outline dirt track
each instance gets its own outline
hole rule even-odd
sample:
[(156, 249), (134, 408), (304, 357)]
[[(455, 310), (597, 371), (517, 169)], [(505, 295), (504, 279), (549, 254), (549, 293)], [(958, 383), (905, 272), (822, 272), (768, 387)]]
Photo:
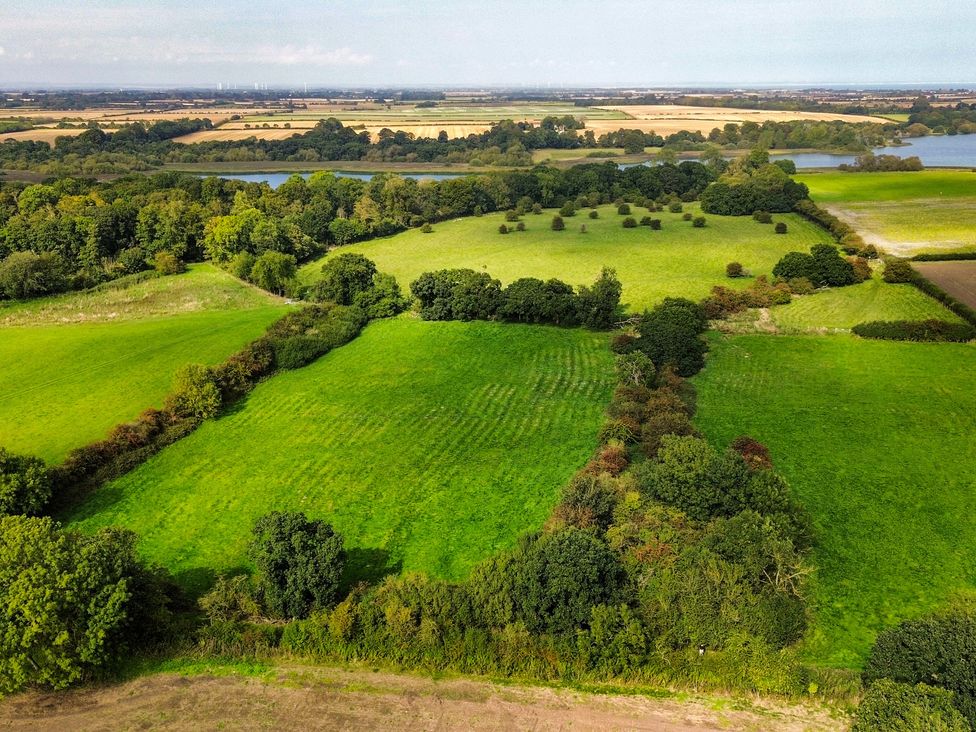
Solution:
[(193, 730), (315, 729), (320, 730), (514, 730), (650, 730), (656, 732), (700, 732), (706, 730), (844, 730), (844, 721), (830, 718), (824, 711), (802, 707), (760, 707), (728, 700), (691, 699), (684, 701), (633, 696), (590, 695), (566, 690), (503, 686), (475, 680), (432, 680), (418, 677), (323, 668), (298, 667), (278, 670), (268, 679), (232, 677), (156, 675), (118, 685), (60, 693), (28, 693), (0, 702), (0, 730), (132, 730), (136, 729)]

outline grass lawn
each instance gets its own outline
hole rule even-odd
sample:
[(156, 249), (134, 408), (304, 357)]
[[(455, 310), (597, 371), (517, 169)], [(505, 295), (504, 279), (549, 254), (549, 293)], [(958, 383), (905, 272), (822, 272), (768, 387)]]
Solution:
[[(160, 406), (177, 368), (188, 362), (217, 363), (249, 341), (261, 335), (267, 326), (288, 308), (210, 267), (200, 267), (185, 275), (157, 279), (120, 291), (73, 294), (9, 307), (0, 312), (0, 322), (18, 323), (0, 327), (0, 437), (0, 444), (10, 450), (35, 454), (52, 463), (60, 460), (71, 449), (103, 437), (114, 424), (133, 418), (148, 406)], [(222, 310), (225, 305), (241, 309)], [(168, 311), (177, 314), (162, 317)]]
[(770, 313), (773, 322), (782, 332), (806, 332), (818, 330), (847, 330), (860, 323), (879, 320), (917, 320), (936, 319), (959, 323), (961, 319), (940, 303), (908, 284), (887, 284), (876, 271), (872, 279), (861, 284), (838, 288), (831, 288), (813, 295), (794, 297), (790, 304), (771, 308)]
[(428, 323), (407, 316), (371, 324), (358, 339), (303, 369), (282, 374), (260, 385), (238, 410), (206, 425), (127, 475), (97, 492), (68, 519), (88, 531), (111, 523), (132, 528), (141, 536), (140, 551), (182, 575), (182, 582), (195, 590), (206, 586), (212, 570), (229, 570), (246, 564), (246, 547), (254, 521), (268, 511), (292, 509), (330, 520), (352, 548), (350, 578), (374, 577), (385, 569), (421, 570), (440, 577), (461, 578), (478, 560), (512, 545), (518, 535), (541, 527), (566, 481), (590, 457), (612, 384), (612, 360), (605, 335), (580, 330), (473, 322)]
[(933, 171), (901, 173), (823, 173), (799, 175), (797, 179), (807, 184), (813, 199), (818, 203), (837, 209), (840, 215), (865, 234), (868, 240), (898, 254), (951, 250), (976, 251), (976, 174), (969, 171)]
[[(465, 218), (434, 225), (434, 232), (425, 235), (418, 228), (394, 236), (335, 249), (329, 256), (356, 251), (375, 261), (380, 269), (394, 274), (404, 289), (424, 271), (446, 268), (468, 268), (488, 272), (506, 284), (520, 277), (559, 278), (574, 285), (588, 284), (597, 278), (603, 266), (615, 267), (624, 286), (622, 302), (634, 311), (650, 307), (666, 296), (685, 296), (696, 300), (708, 295), (714, 284), (745, 288), (749, 280), (731, 280), (725, 277), (725, 265), (737, 260), (755, 274), (768, 273), (783, 254), (792, 250), (806, 251), (815, 243), (832, 241), (823, 230), (793, 214), (774, 216), (788, 223), (789, 233), (777, 236), (770, 225), (759, 224), (750, 217), (707, 216), (707, 227), (697, 230), (679, 214), (664, 212), (649, 214), (646, 209), (632, 207), (636, 220), (646, 215), (662, 219), (663, 229), (657, 232), (647, 227), (624, 229), (614, 206), (601, 206), (596, 221), (588, 218), (586, 209), (566, 220), (566, 231), (554, 232), (549, 228), (555, 210), (523, 217), (528, 231), (502, 235), (497, 232), (504, 214)], [(321, 268), (322, 259), (302, 267), (301, 276), (306, 281), (314, 280)], [(685, 204), (685, 210), (698, 214), (698, 204)], [(580, 233), (580, 225), (586, 225), (587, 233)]]
[(976, 395), (971, 386), (976, 349), (973, 345), (883, 342), (841, 337), (747, 335), (714, 339), (706, 369), (695, 379), (699, 395), (696, 422), (709, 438), (722, 445), (745, 433), (769, 445), (775, 463), (813, 515), (819, 539), (812, 591), (817, 616), (804, 648), (810, 659), (832, 666), (858, 667), (863, 661), (877, 631), (940, 606), (952, 592), (976, 587)]

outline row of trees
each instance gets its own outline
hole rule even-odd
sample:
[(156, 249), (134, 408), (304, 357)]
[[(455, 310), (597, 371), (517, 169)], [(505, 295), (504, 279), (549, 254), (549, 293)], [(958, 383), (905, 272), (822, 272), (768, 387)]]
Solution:
[(424, 273), (409, 286), (419, 303), (421, 317), (426, 320), (504, 320), (516, 322), (545, 323), (568, 326), (579, 325), (594, 329), (609, 329), (620, 317), (620, 298), (622, 287), (613, 269), (604, 268), (592, 286), (581, 286), (577, 289), (557, 279), (520, 278), (503, 288), (499, 280), (491, 278), (489, 274), (468, 269), (444, 270)]

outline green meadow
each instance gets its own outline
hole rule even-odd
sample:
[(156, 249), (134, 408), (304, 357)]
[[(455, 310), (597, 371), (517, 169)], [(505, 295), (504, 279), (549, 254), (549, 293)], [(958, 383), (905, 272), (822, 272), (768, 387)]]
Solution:
[(709, 438), (723, 445), (745, 433), (769, 445), (776, 468), (785, 475), (814, 518), (818, 541), (811, 589), (816, 620), (803, 649), (810, 659), (829, 666), (856, 667), (862, 663), (877, 631), (940, 606), (954, 592), (976, 588), (976, 394), (971, 387), (975, 345), (902, 343), (862, 340), (847, 336), (746, 336), (714, 337), (706, 368), (695, 380), (698, 391), (697, 424)]
[(433, 324), (407, 316), (371, 324), (358, 339), (302, 369), (281, 374), (262, 384), (229, 414), (210, 422), (120, 479), (100, 489), (67, 519), (87, 531), (108, 525), (123, 525), (139, 533), (141, 554), (172, 569), (194, 590), (205, 587), (213, 571), (228, 571), (245, 565), (250, 528), (256, 519), (271, 510), (301, 510), (331, 522), (351, 546), (351, 579), (372, 578), (387, 570), (421, 570), (440, 577), (460, 578), (478, 561), (512, 544), (520, 534), (540, 528), (564, 485), (597, 447), (597, 434), (614, 376), (606, 334), (553, 327), (451, 322)]
[(50, 462), (60, 461), (70, 449), (102, 438), (113, 425), (133, 418), (148, 406), (160, 406), (170, 388), (175, 371), (187, 362), (216, 363), (263, 333), (266, 327), (288, 309), (279, 300), (266, 295), (209, 266), (201, 264), (185, 274), (140, 283), (127, 289), (73, 294), (8, 307), (0, 311), (0, 413), (0, 445), (13, 451), (35, 454)]
[[(770, 274), (775, 263), (789, 250), (807, 251), (813, 244), (832, 241), (827, 233), (796, 215), (777, 215), (774, 220), (787, 222), (790, 231), (784, 235), (775, 234), (771, 225), (758, 224), (749, 217), (707, 216), (706, 228), (693, 228), (690, 221), (682, 221), (682, 214), (666, 212), (648, 213), (646, 209), (632, 206), (632, 216), (639, 221), (644, 215), (662, 219), (662, 231), (643, 226), (625, 230), (614, 206), (600, 206), (598, 219), (588, 219), (588, 208), (565, 220), (566, 231), (552, 232), (550, 225), (555, 210), (523, 217), (527, 230), (501, 235), (497, 230), (504, 221), (502, 213), (438, 223), (431, 234), (415, 229), (393, 236), (338, 248), (328, 256), (349, 252), (360, 253), (376, 262), (380, 269), (394, 274), (405, 289), (424, 271), (449, 268), (469, 268), (489, 273), (506, 284), (520, 277), (559, 278), (573, 285), (588, 284), (598, 277), (602, 266), (614, 267), (623, 285), (622, 303), (635, 312), (654, 305), (666, 296), (705, 297), (716, 283), (736, 288), (748, 286), (748, 280), (729, 280), (725, 275), (725, 264), (736, 260), (755, 275)], [(307, 282), (315, 279), (323, 264), (321, 259), (301, 269), (301, 277)], [(684, 209), (698, 215), (698, 204), (685, 204)]]

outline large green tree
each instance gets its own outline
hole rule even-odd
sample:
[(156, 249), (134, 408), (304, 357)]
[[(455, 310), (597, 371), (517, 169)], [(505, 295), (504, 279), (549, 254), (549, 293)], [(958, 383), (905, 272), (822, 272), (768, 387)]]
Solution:
[(16, 514), (35, 515), (41, 513), (51, 494), (51, 481), (44, 462), (37, 457), (16, 455), (0, 447), (0, 514)]

